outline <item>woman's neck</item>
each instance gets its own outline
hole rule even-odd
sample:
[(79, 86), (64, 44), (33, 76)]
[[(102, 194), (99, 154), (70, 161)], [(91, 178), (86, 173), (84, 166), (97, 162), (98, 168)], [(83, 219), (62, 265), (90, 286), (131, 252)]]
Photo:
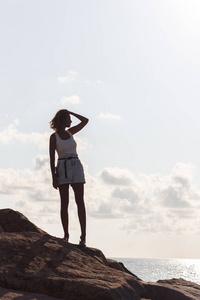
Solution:
[(65, 133), (66, 131), (65, 127), (61, 128), (57, 131), (60, 133)]

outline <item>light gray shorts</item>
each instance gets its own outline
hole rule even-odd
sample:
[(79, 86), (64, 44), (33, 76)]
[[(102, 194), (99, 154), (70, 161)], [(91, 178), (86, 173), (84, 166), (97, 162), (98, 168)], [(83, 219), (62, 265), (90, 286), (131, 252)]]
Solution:
[(56, 169), (56, 173), (58, 182), (58, 186), (64, 184), (83, 183), (85, 183), (85, 179), (83, 167), (78, 157), (67, 157), (65, 158), (59, 158), (58, 161)]

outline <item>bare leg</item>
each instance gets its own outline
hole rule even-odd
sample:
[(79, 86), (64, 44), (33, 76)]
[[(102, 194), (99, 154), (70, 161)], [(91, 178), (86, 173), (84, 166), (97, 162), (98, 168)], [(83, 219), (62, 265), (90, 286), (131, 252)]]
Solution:
[(61, 219), (63, 227), (65, 237), (68, 241), (69, 236), (68, 227), (68, 214), (69, 196), (69, 184), (62, 184), (64, 185), (60, 185), (59, 188), (61, 203)]
[(84, 184), (82, 183), (75, 183), (71, 185), (74, 191), (76, 204), (77, 204), (78, 211), (78, 215), (81, 229), (81, 240), (85, 241), (86, 235), (86, 213), (84, 199)]

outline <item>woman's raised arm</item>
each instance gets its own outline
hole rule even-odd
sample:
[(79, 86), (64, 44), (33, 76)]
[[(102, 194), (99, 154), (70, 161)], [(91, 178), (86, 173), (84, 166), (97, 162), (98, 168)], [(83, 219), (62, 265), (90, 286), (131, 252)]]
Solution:
[(74, 134), (81, 130), (84, 126), (88, 123), (89, 119), (85, 117), (70, 111), (68, 111), (70, 115), (72, 115), (77, 118), (81, 121), (79, 124), (70, 128), (69, 129), (70, 133)]

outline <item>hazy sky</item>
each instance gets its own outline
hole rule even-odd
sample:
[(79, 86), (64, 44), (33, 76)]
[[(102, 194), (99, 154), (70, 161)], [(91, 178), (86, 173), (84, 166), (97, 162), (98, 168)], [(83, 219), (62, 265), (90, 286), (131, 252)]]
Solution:
[[(91, 119), (86, 128), (75, 136), (79, 146), (79, 155), (85, 167), (87, 183), (85, 187), (85, 197), (88, 221), (88, 246), (99, 248), (109, 257), (164, 257), (199, 258), (200, 248), (200, 114), (199, 89), (200, 67), (200, 4), (199, 0), (61, 0), (28, 0), (1, 0), (0, 5), (0, 20), (1, 54), (0, 77), (1, 83), (0, 96), (1, 100), (0, 135), (1, 156), (0, 161), (0, 192), (1, 208), (12, 208), (20, 211), (37, 225), (51, 234), (62, 237), (63, 233), (59, 215), (60, 206), (58, 192), (52, 188), (49, 166), (48, 149), (48, 140), (51, 133), (49, 122), (59, 108), (65, 108), (81, 114)], [(70, 206), (70, 231), (71, 241), (77, 243), (80, 233), (75, 204), (71, 193)], [(73, 117), (73, 125), (77, 122)]]

